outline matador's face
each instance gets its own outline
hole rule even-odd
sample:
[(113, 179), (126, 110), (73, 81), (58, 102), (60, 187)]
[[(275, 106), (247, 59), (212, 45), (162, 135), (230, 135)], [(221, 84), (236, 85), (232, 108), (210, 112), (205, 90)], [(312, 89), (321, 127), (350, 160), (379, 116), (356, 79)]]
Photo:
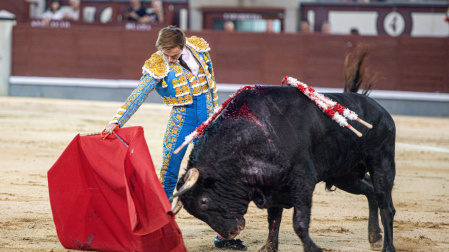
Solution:
[(182, 50), (181, 46), (177, 46), (171, 49), (163, 49), (161, 50), (166, 60), (171, 64), (172, 64), (176, 63), (181, 55), (182, 51)]

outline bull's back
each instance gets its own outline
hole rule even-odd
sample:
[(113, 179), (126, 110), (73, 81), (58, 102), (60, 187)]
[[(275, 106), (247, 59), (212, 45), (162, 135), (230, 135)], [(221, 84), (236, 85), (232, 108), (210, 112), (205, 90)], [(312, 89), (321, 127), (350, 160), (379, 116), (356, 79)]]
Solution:
[[(260, 87), (257, 89), (248, 90), (235, 97), (236, 103), (245, 104), (253, 111), (256, 116), (268, 126), (273, 123), (277, 124), (276, 129), (291, 127), (297, 132), (313, 128), (317, 129), (316, 136), (332, 132), (336, 130), (353, 134), (352, 132), (340, 126), (327, 115), (312, 101), (296, 88), (287, 86), (277, 86), (275, 87)], [(393, 120), (387, 111), (375, 101), (367, 96), (356, 93), (324, 93), (325, 96), (335, 101), (341, 105), (353, 111), (362, 119), (378, 127), (376, 132), (384, 134), (383, 130), (394, 130), (394, 124)], [(363, 133), (367, 133), (368, 129), (364, 126), (354, 121), (348, 120), (351, 125)]]
[(297, 89), (293, 87), (280, 86), (276, 87), (261, 87), (257, 89), (249, 90), (236, 97), (236, 103), (245, 103), (258, 119), (264, 129), (262, 134), (266, 136), (271, 145), (275, 147), (280, 154), (292, 163), (299, 162), (305, 158), (312, 159), (320, 169), (325, 169), (331, 165), (343, 169), (350, 163), (357, 163), (367, 152), (376, 148), (388, 137), (394, 140), (395, 128), (393, 120), (387, 111), (372, 99), (364, 95), (353, 93), (333, 93), (324, 95), (353, 111), (362, 119), (373, 125), (372, 130), (355, 121), (348, 120), (349, 124), (364, 135), (359, 137), (346, 127), (341, 126), (327, 115), (312, 101)]

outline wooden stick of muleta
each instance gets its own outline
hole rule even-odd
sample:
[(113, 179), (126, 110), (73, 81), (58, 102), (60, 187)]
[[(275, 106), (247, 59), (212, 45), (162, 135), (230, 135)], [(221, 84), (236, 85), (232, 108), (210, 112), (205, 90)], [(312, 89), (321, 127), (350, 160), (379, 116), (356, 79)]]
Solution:
[(95, 135), (99, 135), (103, 132), (89, 132), (87, 133), (80, 133), (80, 136), (90, 136)]
[(362, 134), (354, 128), (347, 122), (346, 118), (351, 120), (355, 120), (370, 129), (374, 128), (372, 125), (359, 118), (357, 114), (334, 101), (320, 93), (316, 92), (313, 88), (301, 82), (294, 78), (286, 76), (282, 81), (282, 85), (286, 81), (288, 85), (296, 87), (310, 99), (315, 102), (318, 107), (325, 113), (329, 116), (341, 126), (345, 126), (355, 133), (357, 136), (362, 137)]

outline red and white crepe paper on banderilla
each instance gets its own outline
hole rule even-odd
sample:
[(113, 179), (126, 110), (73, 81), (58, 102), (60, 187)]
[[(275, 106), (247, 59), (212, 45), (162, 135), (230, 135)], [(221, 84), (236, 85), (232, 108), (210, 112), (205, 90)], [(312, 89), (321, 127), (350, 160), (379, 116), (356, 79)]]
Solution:
[(233, 94), (231, 94), (227, 100), (221, 104), (221, 106), (205, 121), (186, 137), (184, 142), (174, 151), (174, 154), (178, 154), (180, 150), (190, 143), (197, 137), (201, 137), (203, 134), (204, 129), (209, 126), (212, 121), (217, 117), (230, 102), (237, 94), (244, 90), (251, 89), (255, 87), (256, 86), (244, 86), (238, 90)]
[[(345, 117), (351, 120), (355, 120), (359, 122), (367, 127), (371, 129), (372, 125), (358, 118), (357, 114), (350, 110), (344, 107), (332, 100), (317, 92), (312, 88), (294, 78), (286, 76), (282, 81), (282, 85), (286, 80), (288, 85), (296, 87), (302, 92), (310, 99), (316, 103), (322, 110), (322, 111), (328, 115), (334, 120), (342, 127), (346, 126), (347, 127), (354, 132), (357, 136), (361, 137), (363, 135), (346, 122)], [(244, 90), (251, 89), (257, 86), (247, 86), (243, 87), (233, 94), (231, 94), (229, 98), (219, 107), (217, 111), (185, 138), (185, 140), (174, 152), (176, 155), (183, 148), (190, 143), (197, 137), (201, 137), (205, 128), (214, 120), (237, 94)]]
[(317, 92), (311, 87), (301, 82), (294, 78), (286, 76), (282, 81), (282, 85), (286, 81), (288, 85), (293, 86), (297, 88), (316, 104), (323, 112), (329, 116), (341, 126), (346, 127), (353, 131), (357, 136), (362, 137), (362, 134), (351, 126), (346, 119), (355, 120), (362, 124), (368, 128), (371, 129), (373, 126), (359, 118), (357, 114), (334, 101), (324, 95)]

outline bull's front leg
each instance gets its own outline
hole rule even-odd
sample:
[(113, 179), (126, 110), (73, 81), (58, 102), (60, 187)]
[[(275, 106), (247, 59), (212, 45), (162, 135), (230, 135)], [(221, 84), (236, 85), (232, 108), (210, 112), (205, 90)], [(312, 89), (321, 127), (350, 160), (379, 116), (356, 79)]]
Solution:
[(323, 251), (313, 242), (309, 235), (310, 209), (310, 208), (303, 206), (299, 208), (295, 207), (294, 212), (293, 223), (294, 229), (297, 234), (300, 238), (303, 244), (304, 251), (307, 252), (319, 252)]
[(268, 208), (268, 215), (269, 233), (268, 238), (266, 244), (258, 251), (261, 252), (268, 252), (277, 251), (278, 249), (278, 238), (280, 225), (282, 217), (283, 209), (283, 208), (274, 207), (272, 208)]
[(294, 203), (294, 207), (293, 226), (296, 233), (302, 241), (304, 250), (306, 252), (321, 252), (322, 250), (312, 240), (309, 235), (309, 228), (311, 212), (313, 191), (315, 186), (313, 179), (302, 179), (301, 181), (303, 182), (296, 193)]

